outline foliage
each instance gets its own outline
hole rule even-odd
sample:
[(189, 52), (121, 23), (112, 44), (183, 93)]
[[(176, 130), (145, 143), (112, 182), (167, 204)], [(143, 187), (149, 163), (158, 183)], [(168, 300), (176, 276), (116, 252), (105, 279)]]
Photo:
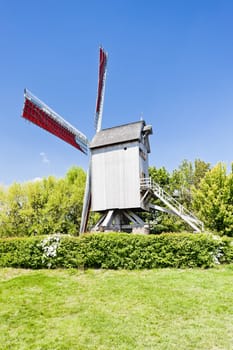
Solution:
[(211, 163), (207, 163), (199, 159), (196, 159), (194, 162), (194, 169), (193, 184), (195, 188), (199, 188), (201, 181), (210, 170), (211, 169), (210, 164)]
[(136, 269), (170, 267), (176, 267), (180, 268), (191, 267), (211, 267), (216, 264), (233, 262), (233, 254), (232, 241), (205, 234), (177, 234), (145, 235), (133, 235), (121, 233), (104, 234), (89, 234), (79, 237), (55, 235), (45, 237), (37, 237), (9, 238), (0, 240), (0, 266), (4, 267), (45, 268), (78, 268), (76, 267), (89, 268), (124, 269)]
[(69, 233), (74, 235), (78, 234), (81, 218), (82, 204), (85, 185), (85, 173), (81, 168), (73, 167), (67, 173), (64, 179), (57, 179), (51, 176), (35, 182), (30, 182), (23, 184), (14, 183), (9, 189), (0, 191), (0, 203), (2, 202), (0, 213), (0, 237), (41, 235), (42, 234), (49, 234), (59, 232), (63, 234)]
[(210, 170), (210, 164), (200, 160), (201, 159), (196, 159), (193, 164), (189, 160), (184, 160), (179, 167), (172, 172), (170, 183), (170, 190), (178, 199), (180, 203), (184, 205), (188, 209), (192, 209), (192, 191), (193, 187), (198, 188), (201, 181), (204, 177), (206, 173)]
[(193, 204), (199, 216), (204, 222), (207, 228), (220, 234), (224, 235), (233, 236), (233, 173), (227, 174), (226, 166), (220, 162), (212, 169), (206, 175), (202, 180), (200, 184), (198, 189), (193, 189), (194, 200)]
[[(56, 233), (78, 235), (80, 225), (84, 191), (85, 187), (85, 172), (76, 166), (69, 170), (64, 178), (57, 179), (51, 176), (40, 181), (23, 183), (24, 184), (14, 183), (8, 188), (0, 187), (0, 237), (10, 237), (43, 235)], [(210, 164), (197, 158), (193, 163), (187, 160), (183, 161), (178, 168), (170, 173), (164, 168), (149, 167), (149, 174), (154, 182), (158, 183), (162, 188), (176, 199), (186, 208), (192, 211), (200, 219), (204, 222), (206, 229), (228, 236), (233, 236), (233, 171), (228, 175), (225, 164), (221, 163), (211, 169)], [(189, 231), (190, 227), (183, 221), (177, 217), (157, 210), (153, 213), (149, 212), (140, 212), (142, 219), (149, 223), (153, 233)], [(89, 231), (99, 219), (99, 213), (91, 213), (89, 221)], [(158, 206), (164, 206), (158, 199), (152, 199), (152, 203)]]
[(170, 180), (170, 176), (169, 172), (164, 168), (166, 167), (156, 168), (154, 165), (153, 167), (149, 167), (149, 174), (153, 181), (157, 183), (166, 190), (169, 190)]
[[(157, 183), (167, 192), (180, 202), (186, 208), (193, 211), (193, 194), (192, 192), (193, 188), (198, 188), (202, 179), (210, 169), (210, 164), (198, 159), (195, 159), (194, 164), (187, 160), (183, 160), (179, 167), (170, 174), (164, 167), (159, 168), (153, 167), (149, 167), (149, 174), (153, 181)], [(183, 221), (177, 217), (169, 216), (165, 213), (156, 211), (154, 214), (144, 214), (144, 218), (150, 222), (151, 230), (152, 233), (170, 232), (181, 232), (190, 230), (190, 227)], [(157, 205), (161, 206), (161, 202), (157, 199), (153, 199), (153, 203)]]

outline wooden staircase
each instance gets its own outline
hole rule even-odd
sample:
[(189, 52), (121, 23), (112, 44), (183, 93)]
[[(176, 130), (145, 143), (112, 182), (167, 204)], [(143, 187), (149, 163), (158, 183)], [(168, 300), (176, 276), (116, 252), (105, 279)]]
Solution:
[(147, 195), (153, 196), (154, 198), (158, 198), (168, 209), (163, 208), (157, 205), (149, 204), (149, 207), (152, 209), (159, 210), (177, 215), (179, 217), (183, 220), (196, 232), (200, 232), (204, 230), (204, 226), (203, 222), (198, 219), (193, 213), (188, 210), (175, 199), (170, 195), (157, 183), (153, 182), (151, 178), (141, 178), (140, 188), (143, 195), (144, 200)]

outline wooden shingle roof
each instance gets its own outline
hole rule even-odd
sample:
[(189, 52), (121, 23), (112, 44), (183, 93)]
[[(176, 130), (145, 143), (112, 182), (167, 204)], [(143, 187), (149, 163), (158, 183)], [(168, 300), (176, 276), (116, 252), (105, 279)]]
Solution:
[(111, 145), (140, 140), (142, 136), (142, 131), (145, 125), (145, 121), (140, 121), (132, 123), (118, 126), (106, 129), (104, 129), (98, 132), (93, 138), (90, 144), (90, 149), (98, 148), (100, 147), (104, 147), (108, 145)]

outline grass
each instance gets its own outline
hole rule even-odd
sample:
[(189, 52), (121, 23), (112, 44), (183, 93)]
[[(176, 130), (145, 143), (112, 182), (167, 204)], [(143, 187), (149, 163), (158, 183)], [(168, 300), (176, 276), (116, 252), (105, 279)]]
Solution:
[(30, 270), (0, 269), (0, 350), (40, 350), (86, 350), (90, 349), (107, 350), (115, 349), (134, 350), (140, 349), (179, 350), (197, 349), (208, 350), (227, 350), (233, 349), (233, 303), (232, 292), (233, 266), (227, 266), (208, 270), (195, 269), (191, 270), (162, 269), (155, 270), (133, 271), (89, 270), (85, 271), (69, 270), (44, 270), (34, 271)]

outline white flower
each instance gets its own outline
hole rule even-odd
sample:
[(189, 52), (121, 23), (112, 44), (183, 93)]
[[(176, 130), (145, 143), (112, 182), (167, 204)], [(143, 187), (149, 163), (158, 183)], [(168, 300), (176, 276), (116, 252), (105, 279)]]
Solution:
[(219, 257), (220, 259), (222, 255), (223, 257), (223, 253), (221, 252), (221, 248), (217, 248), (219, 249), (214, 253), (211, 253), (213, 260), (214, 264), (220, 265), (218, 264), (220, 264)]
[(59, 245), (61, 237), (61, 235), (59, 234), (55, 234), (43, 239), (43, 240), (40, 245), (41, 245), (43, 252), (43, 260), (47, 258), (52, 258), (56, 257), (57, 253), (57, 249)]

